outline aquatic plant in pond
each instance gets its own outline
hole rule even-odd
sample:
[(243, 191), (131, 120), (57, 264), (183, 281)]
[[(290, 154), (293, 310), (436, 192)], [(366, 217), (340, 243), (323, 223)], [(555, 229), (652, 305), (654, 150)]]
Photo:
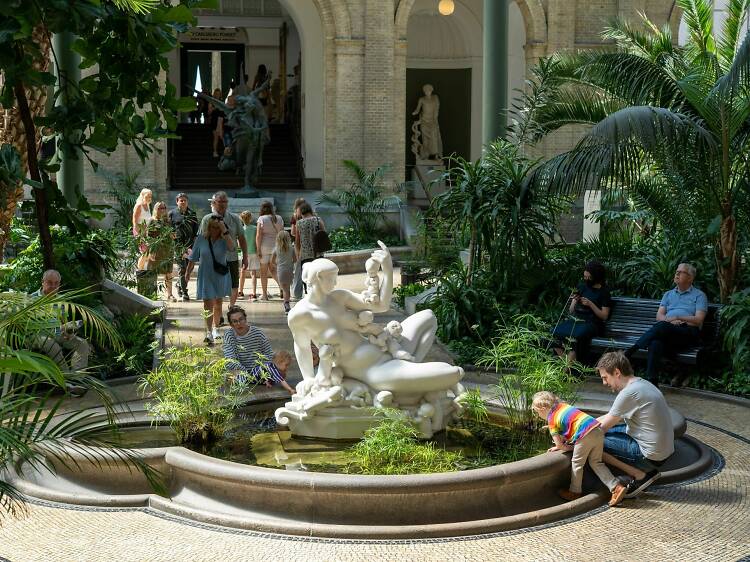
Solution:
[(463, 457), (460, 452), (448, 451), (440, 448), (433, 442), (421, 442), (418, 437), (419, 433), (415, 426), (398, 411), (387, 411), (377, 425), (365, 432), (364, 438), (350, 449), (351, 462), (346, 471), (364, 474), (384, 474), (389, 475), (446, 472), (458, 470)]
[(182, 442), (204, 443), (214, 441), (223, 434), (233, 414), (233, 408), (253, 390), (254, 384), (241, 377), (228, 377), (227, 360), (217, 358), (208, 348), (169, 348), (165, 353), (158, 368), (145, 375), (141, 380), (140, 389), (145, 394), (150, 393), (153, 401), (146, 404), (147, 409), (157, 418), (166, 419)]
[(574, 374), (574, 370), (585, 370), (583, 366), (577, 363), (571, 364), (565, 359), (553, 356), (547, 343), (550, 337), (547, 327), (541, 320), (531, 315), (521, 315), (513, 318), (513, 323), (502, 331), (502, 335), (483, 348), (483, 354), (477, 365), (494, 369), (496, 373), (500, 374), (496, 388), (497, 398), (504, 409), (511, 427), (533, 429), (539, 425), (535, 416), (530, 409), (533, 393), (547, 389), (568, 402), (574, 398), (576, 388), (580, 381)]

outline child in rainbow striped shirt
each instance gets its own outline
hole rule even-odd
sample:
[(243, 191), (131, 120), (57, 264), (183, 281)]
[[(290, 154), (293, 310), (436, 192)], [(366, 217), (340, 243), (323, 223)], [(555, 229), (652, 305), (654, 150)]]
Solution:
[(541, 418), (547, 421), (550, 433), (555, 444), (548, 451), (573, 451), (571, 462), (571, 480), (569, 489), (557, 492), (564, 499), (570, 501), (581, 497), (583, 470), (587, 461), (597, 476), (609, 489), (612, 494), (608, 505), (614, 506), (621, 502), (626, 492), (626, 487), (615, 478), (602, 460), (604, 435), (597, 420), (582, 411), (563, 402), (551, 392), (543, 391), (535, 394), (532, 400), (532, 410)]

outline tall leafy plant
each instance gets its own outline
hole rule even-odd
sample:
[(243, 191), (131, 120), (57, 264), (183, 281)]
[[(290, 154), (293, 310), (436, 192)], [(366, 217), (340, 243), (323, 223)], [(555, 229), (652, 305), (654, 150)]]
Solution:
[(549, 186), (557, 192), (580, 194), (589, 189), (620, 189), (647, 196), (643, 199), (659, 211), (662, 201), (676, 200), (694, 220), (693, 227), (706, 235), (713, 245), (721, 300), (726, 301), (736, 288), (739, 276), (741, 244), (746, 243), (750, 224), (750, 180), (747, 157), (750, 146), (750, 34), (742, 34), (742, 23), (750, 7), (750, 0), (731, 0), (727, 6), (727, 20), (720, 32), (714, 29), (712, 2), (708, 0), (677, 0), (689, 31), (685, 47), (675, 45), (669, 26), (659, 29), (645, 18), (643, 28), (620, 20), (605, 31), (604, 37), (615, 42), (616, 50), (556, 55), (555, 71), (560, 85), (548, 92), (547, 102), (536, 108), (534, 118), (541, 135), (569, 124), (590, 124), (594, 126), (573, 149), (546, 162), (535, 174), (535, 184)]
[[(544, 323), (532, 315), (519, 315), (503, 328), (499, 337), (483, 348), (483, 355), (478, 361), (479, 365), (492, 369), (500, 375), (497, 387), (497, 397), (504, 409), (511, 425), (515, 428), (536, 428), (536, 418), (531, 409), (533, 393), (544, 390), (550, 391), (565, 400), (574, 398), (578, 380), (565, 359), (553, 356), (545, 343), (549, 340), (549, 331)], [(581, 365), (574, 365), (580, 369)]]
[(348, 189), (325, 192), (321, 195), (319, 202), (325, 202), (337, 205), (344, 211), (352, 227), (364, 236), (376, 237), (378, 233), (384, 224), (384, 213), (390, 200), (398, 200), (397, 196), (386, 196), (386, 188), (384, 184), (384, 175), (387, 169), (383, 166), (378, 167), (371, 171), (366, 170), (353, 160), (344, 160), (343, 164), (351, 173), (355, 179)]

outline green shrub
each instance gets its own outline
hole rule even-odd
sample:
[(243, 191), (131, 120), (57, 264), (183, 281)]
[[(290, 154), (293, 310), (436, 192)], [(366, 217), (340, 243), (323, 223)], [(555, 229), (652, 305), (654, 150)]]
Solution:
[[(94, 230), (84, 234), (71, 234), (68, 228), (53, 226), (51, 231), (56, 268), (61, 272), (63, 288), (67, 290), (77, 290), (97, 284), (115, 268), (117, 256), (110, 238), (102, 231)], [(16, 291), (31, 292), (39, 289), (44, 268), (41, 248), (38, 235), (12, 262), (8, 267), (9, 271), (0, 280), (0, 290), (12, 289)], [(88, 298), (96, 300), (92, 295)]]
[(332, 252), (337, 252), (369, 249), (377, 246), (377, 241), (380, 240), (390, 247), (403, 245), (404, 241), (394, 234), (381, 231), (361, 231), (353, 226), (345, 226), (334, 229), (328, 233), (332, 246)]
[(222, 435), (232, 415), (232, 406), (252, 388), (248, 382), (227, 380), (227, 360), (218, 358), (208, 348), (190, 347), (181, 349), (173, 348), (166, 350), (159, 366), (141, 379), (140, 388), (144, 394), (150, 393), (152, 401), (145, 405), (155, 417), (166, 419), (182, 441), (200, 444), (210, 442)]
[(464, 458), (461, 453), (447, 451), (437, 448), (434, 443), (423, 443), (419, 441), (417, 431), (413, 424), (398, 411), (388, 411), (376, 426), (366, 431), (363, 439), (349, 450), (352, 461), (348, 467), (348, 471), (366, 474), (380, 474), (389, 475), (448, 472), (457, 470), (457, 464)]
[(114, 323), (123, 344), (121, 353), (109, 348), (96, 348), (93, 363), (99, 365), (99, 378), (108, 379), (136, 375), (142, 375), (151, 369), (154, 350), (159, 344), (154, 338), (155, 318), (144, 314), (133, 314), (117, 318)]
[(393, 290), (393, 297), (398, 306), (402, 308), (405, 306), (405, 299), (408, 297), (419, 295), (427, 288), (425, 284), (419, 283), (412, 283), (412, 284), (396, 286)]

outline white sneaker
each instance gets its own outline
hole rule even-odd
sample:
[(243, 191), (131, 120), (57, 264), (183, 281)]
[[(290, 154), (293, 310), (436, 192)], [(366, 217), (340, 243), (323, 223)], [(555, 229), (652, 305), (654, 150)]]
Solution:
[(214, 327), (211, 334), (213, 340), (220, 339), (221, 337), (221, 335), (216, 327)]
[(210, 347), (214, 345), (214, 338), (212, 334), (213, 333), (207, 332), (204, 341), (205, 344)]

